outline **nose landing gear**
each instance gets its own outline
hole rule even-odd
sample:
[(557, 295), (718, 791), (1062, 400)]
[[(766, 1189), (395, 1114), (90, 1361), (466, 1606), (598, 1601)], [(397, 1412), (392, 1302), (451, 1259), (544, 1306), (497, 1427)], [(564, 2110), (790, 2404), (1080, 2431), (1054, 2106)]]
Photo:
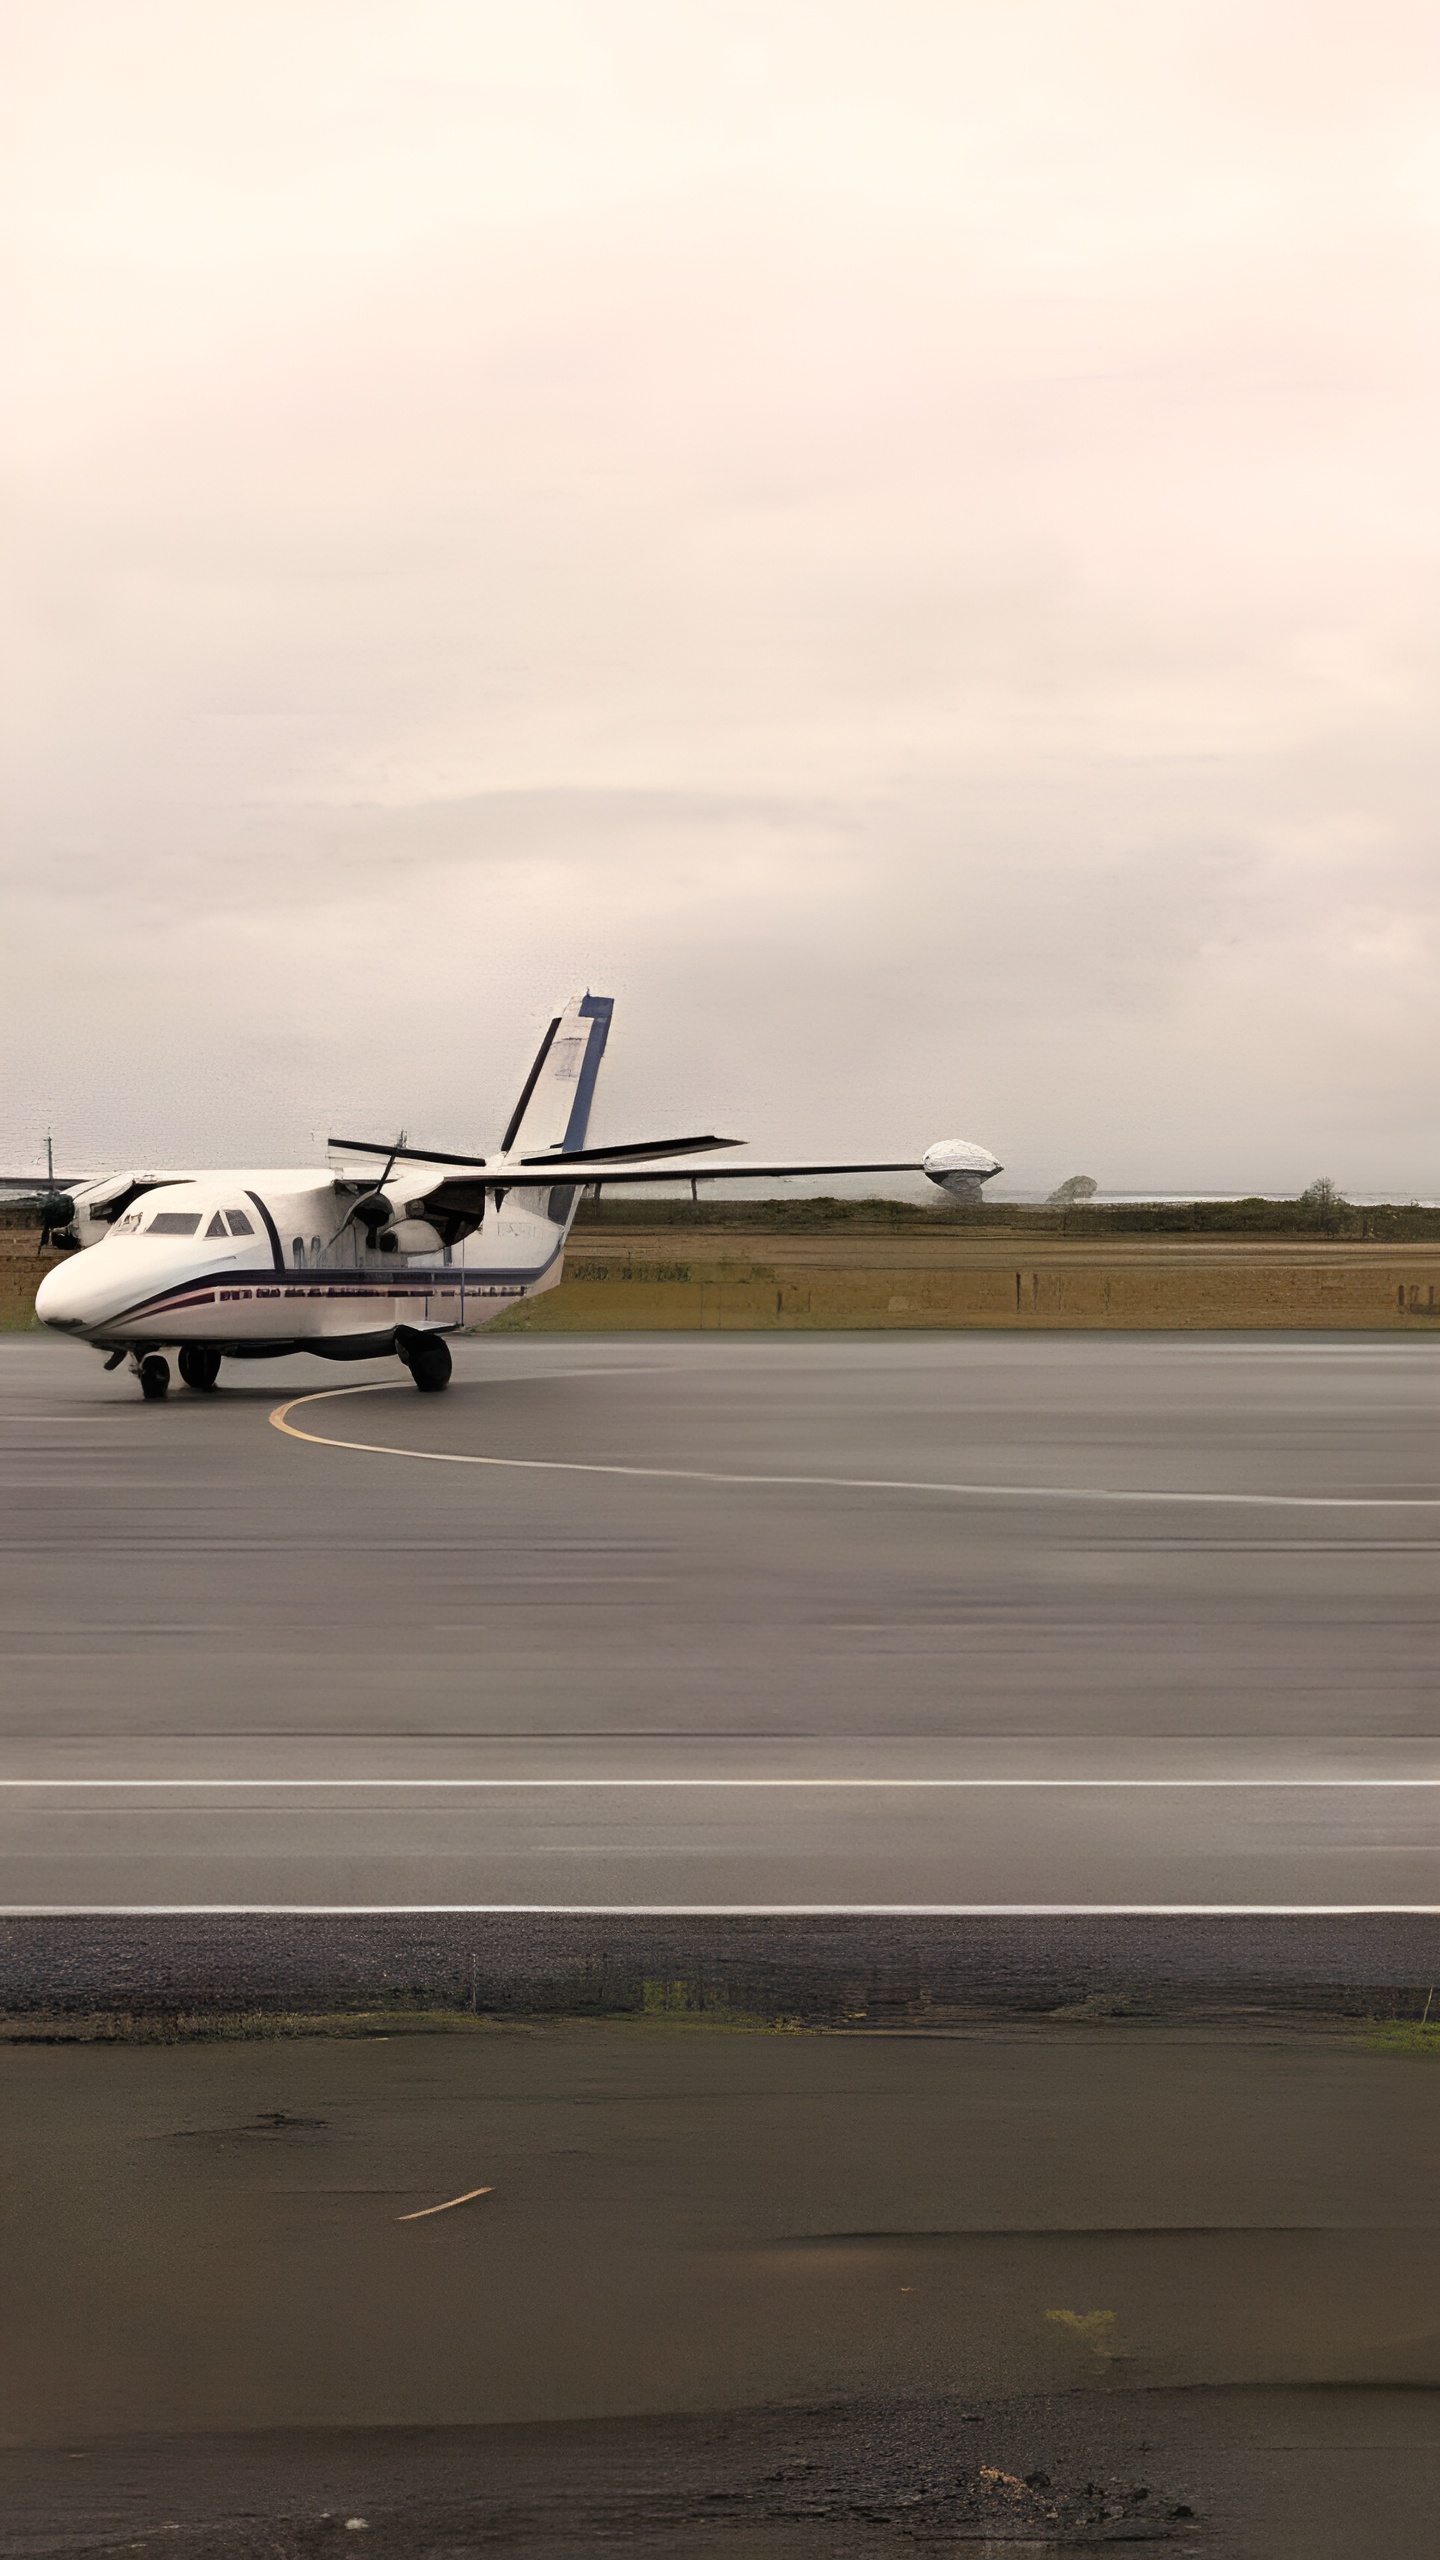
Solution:
[(216, 1388), (221, 1364), (221, 1352), (204, 1345), (188, 1345), (180, 1349), (178, 1360), (180, 1376), (187, 1387), (198, 1392), (210, 1392)]
[(139, 1362), (138, 1373), (142, 1394), (146, 1400), (161, 1400), (167, 1394), (170, 1384), (170, 1368), (167, 1360), (160, 1353), (149, 1353)]
[(439, 1393), (448, 1386), (452, 1372), (451, 1352), (443, 1336), (414, 1333), (406, 1340), (397, 1340), (398, 1355), (410, 1371), (415, 1385), (420, 1392)]

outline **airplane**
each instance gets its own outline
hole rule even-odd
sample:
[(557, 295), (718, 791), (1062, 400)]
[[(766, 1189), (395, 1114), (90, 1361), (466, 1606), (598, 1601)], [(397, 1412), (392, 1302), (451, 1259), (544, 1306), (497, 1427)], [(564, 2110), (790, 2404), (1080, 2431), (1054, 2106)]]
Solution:
[(267, 1359), (303, 1351), (337, 1362), (398, 1357), (420, 1392), (442, 1392), (451, 1377), (449, 1338), (559, 1284), (567, 1239), (582, 1192), (610, 1184), (675, 1183), (750, 1178), (920, 1171), (953, 1196), (972, 1200), (1001, 1167), (990, 1151), (963, 1140), (940, 1141), (916, 1161), (696, 1164), (743, 1143), (711, 1134), (595, 1146), (586, 1144), (595, 1089), (612, 1022), (614, 999), (590, 994), (565, 1004), (549, 1025), (496, 1152), (488, 1158), (377, 1140), (330, 1139), (339, 1168), (127, 1172), (85, 1183), (61, 1184), (52, 1170), (33, 1200), (42, 1236), (67, 1254), (40, 1282), (35, 1312), (45, 1327), (105, 1353), (107, 1370), (127, 1360), (146, 1400), (163, 1399), (170, 1387), (169, 1349), (189, 1390), (213, 1391), (224, 1360)]

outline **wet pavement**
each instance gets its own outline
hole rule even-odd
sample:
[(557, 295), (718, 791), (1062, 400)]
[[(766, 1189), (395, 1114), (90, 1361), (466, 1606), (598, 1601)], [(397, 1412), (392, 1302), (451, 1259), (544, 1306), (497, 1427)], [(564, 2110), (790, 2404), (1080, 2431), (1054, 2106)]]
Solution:
[[(856, 1337), (473, 1341), (447, 1398), (363, 1391), (317, 1362), (229, 1372), (222, 1393), (150, 1406), (72, 1347), (19, 1338), (0, 1344), (9, 1558), (0, 1622), (6, 1653), (0, 1841), (10, 1910), (197, 1908), (927, 1911), (1434, 1909), (1440, 1794), (1433, 1669), (1440, 1623), (1439, 1375), (1432, 1346), (1380, 1337)], [(279, 1405), (323, 1388), (286, 1417), (303, 1441), (270, 1427)]]

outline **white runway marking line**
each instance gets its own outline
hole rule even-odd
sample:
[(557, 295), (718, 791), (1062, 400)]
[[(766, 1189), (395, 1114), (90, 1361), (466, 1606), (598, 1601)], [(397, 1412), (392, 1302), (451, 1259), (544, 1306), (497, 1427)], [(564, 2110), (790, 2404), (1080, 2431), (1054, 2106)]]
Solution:
[(301, 1777), (0, 1777), (0, 1791), (250, 1791), (274, 1793), (299, 1790), (452, 1791), (638, 1790), (985, 1791), (1419, 1791), (1440, 1789), (1440, 1775), (1401, 1777), (1263, 1776), (1254, 1777), (876, 1776), (857, 1777), (773, 1776), (578, 1775), (574, 1776)]
[(721, 1486), (880, 1491), (976, 1499), (1283, 1508), (1310, 1510), (1440, 1508), (1440, 1496), (1327, 1496), (982, 1484), (917, 1480), (857, 1479), (829, 1476), (732, 1473), (701, 1469), (634, 1466), (616, 1463), (551, 1461), (412, 1449), (383, 1444), (356, 1443), (300, 1429), (287, 1416), (306, 1405), (355, 1395), (402, 1392), (392, 1381), (362, 1386), (310, 1392), (274, 1408), (268, 1418), (272, 1427), (299, 1441), (358, 1454), (372, 1454), (407, 1460), (509, 1470), (575, 1473), (596, 1476), (691, 1482)]
[(1440, 1904), (1348, 1904), (1040, 1903), (1001, 1905), (865, 1903), (774, 1904), (696, 1903), (663, 1905), (527, 1903), (523, 1904), (427, 1903), (404, 1901), (390, 1904), (244, 1903), (9, 1905), (0, 1908), (8, 1918), (88, 1918), (271, 1917), (294, 1919), (453, 1917), (478, 1920), (493, 1917), (636, 1919), (734, 1918), (739, 1919), (1067, 1919), (1138, 1918), (1337, 1919), (1440, 1918)]

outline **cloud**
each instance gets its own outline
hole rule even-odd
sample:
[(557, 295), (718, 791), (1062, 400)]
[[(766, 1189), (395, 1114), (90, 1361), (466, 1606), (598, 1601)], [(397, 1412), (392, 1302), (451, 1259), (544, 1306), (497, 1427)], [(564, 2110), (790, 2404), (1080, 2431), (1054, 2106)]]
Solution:
[(877, 5), (492, 7), (311, 0), (203, 14), (156, 0), (64, 0), (12, 16), (12, 324), (27, 360), (8, 438), (17, 506), (9, 648), (7, 1146), (28, 1153), (47, 1118), (103, 1160), (304, 1151), (333, 1106), (465, 1136), (501, 1114), (537, 1012), (586, 978), (622, 995), (607, 1111), (729, 1120), (769, 1145), (903, 1147), (956, 1127), (993, 1144), (1025, 1188), (1085, 1163), (1114, 1185), (1296, 1185), (1323, 1164), (1357, 1189), (1434, 1190), (1440, 1171), (1424, 1097), (1437, 932), (1434, 847), (1436, 68), (1427, 12), (1308, 9)]

